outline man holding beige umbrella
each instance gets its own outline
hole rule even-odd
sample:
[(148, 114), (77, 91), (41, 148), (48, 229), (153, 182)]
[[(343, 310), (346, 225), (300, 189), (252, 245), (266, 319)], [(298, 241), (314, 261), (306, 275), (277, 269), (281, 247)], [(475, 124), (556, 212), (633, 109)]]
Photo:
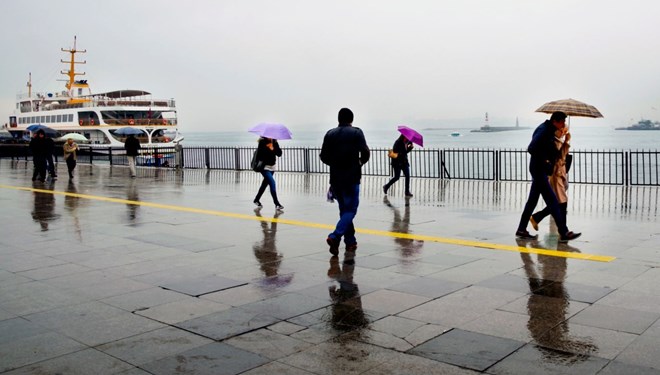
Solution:
[(536, 112), (552, 113), (551, 118), (537, 127), (533, 134), (528, 150), (530, 157), (529, 169), (532, 179), (529, 196), (523, 211), (515, 237), (523, 239), (535, 239), (537, 235), (531, 235), (527, 230), (527, 225), (537, 204), (540, 197), (542, 196), (554, 219), (560, 235), (559, 242), (564, 243), (579, 237), (582, 233), (575, 233), (567, 229), (565, 217), (562, 213), (557, 197), (551, 187), (548, 178), (553, 172), (558, 155), (558, 151), (555, 145), (555, 132), (566, 128), (566, 119), (569, 115), (587, 117), (602, 117), (601, 113), (593, 106), (571, 99), (567, 99), (547, 103), (540, 107)]

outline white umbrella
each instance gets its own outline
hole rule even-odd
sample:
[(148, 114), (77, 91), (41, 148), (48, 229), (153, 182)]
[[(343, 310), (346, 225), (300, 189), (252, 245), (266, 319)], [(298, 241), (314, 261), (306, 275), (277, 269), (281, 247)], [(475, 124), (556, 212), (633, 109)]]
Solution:
[(89, 139), (88, 139), (84, 136), (78, 133), (68, 133), (54, 140), (59, 141), (67, 141), (68, 139), (72, 139), (77, 142), (89, 142)]

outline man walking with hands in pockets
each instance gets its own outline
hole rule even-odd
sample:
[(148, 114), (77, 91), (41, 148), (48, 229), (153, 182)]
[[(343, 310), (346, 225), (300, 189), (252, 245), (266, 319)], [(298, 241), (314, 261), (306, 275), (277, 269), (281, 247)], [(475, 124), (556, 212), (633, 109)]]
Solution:
[(330, 166), (330, 184), (332, 192), (338, 203), (340, 218), (334, 231), (328, 235), (326, 241), (329, 246), (330, 253), (334, 256), (338, 255), (340, 242), (343, 236), (347, 251), (354, 251), (358, 248), (353, 221), (359, 205), (359, 196), (361, 176), (361, 166), (369, 161), (370, 151), (363, 133), (361, 129), (352, 126), (354, 116), (352, 110), (343, 107), (338, 114), (338, 126), (328, 131), (324, 138), (320, 158), (322, 162)]

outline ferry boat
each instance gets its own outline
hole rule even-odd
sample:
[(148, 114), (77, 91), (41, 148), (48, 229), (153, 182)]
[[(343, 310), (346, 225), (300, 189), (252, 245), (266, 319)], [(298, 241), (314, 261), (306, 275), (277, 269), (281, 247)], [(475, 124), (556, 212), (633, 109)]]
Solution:
[(119, 129), (125, 127), (132, 127), (142, 131), (137, 137), (144, 148), (155, 147), (173, 147), (184, 138), (178, 131), (177, 113), (174, 99), (154, 99), (148, 91), (128, 89), (93, 94), (88, 81), (76, 78), (86, 74), (75, 71), (76, 64), (85, 64), (87, 61), (76, 61), (76, 54), (87, 52), (76, 48), (76, 37), (72, 49), (60, 49), (70, 54), (70, 61), (60, 60), (68, 65), (68, 70), (60, 72), (67, 76), (64, 91), (32, 93), (31, 73), (27, 86), (28, 90), (27, 94), (19, 94), (14, 111), (5, 127), (15, 139), (29, 140), (32, 134), (27, 128), (31, 125), (39, 124), (55, 130), (59, 135), (72, 132), (84, 135), (90, 142), (92, 148), (101, 150), (113, 147), (123, 148), (125, 136), (114, 133)]
[(631, 125), (627, 127), (618, 127), (614, 129), (616, 130), (660, 130), (660, 122), (653, 122), (650, 120), (643, 120), (645, 119), (638, 121), (638, 123)]

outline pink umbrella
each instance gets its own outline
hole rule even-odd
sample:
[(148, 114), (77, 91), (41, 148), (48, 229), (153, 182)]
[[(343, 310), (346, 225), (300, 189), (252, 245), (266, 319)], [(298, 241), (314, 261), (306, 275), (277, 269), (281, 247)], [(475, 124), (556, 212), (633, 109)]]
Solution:
[(248, 132), (254, 133), (259, 135), (263, 137), (280, 140), (288, 139), (292, 139), (292, 134), (288, 128), (282, 124), (272, 123), (261, 123), (249, 129)]
[(411, 142), (423, 147), (423, 137), (420, 133), (413, 129), (403, 125), (399, 125), (398, 127), (398, 131), (407, 139)]

